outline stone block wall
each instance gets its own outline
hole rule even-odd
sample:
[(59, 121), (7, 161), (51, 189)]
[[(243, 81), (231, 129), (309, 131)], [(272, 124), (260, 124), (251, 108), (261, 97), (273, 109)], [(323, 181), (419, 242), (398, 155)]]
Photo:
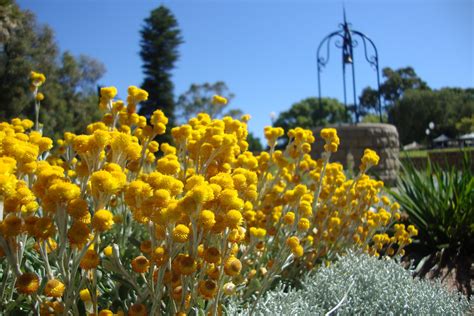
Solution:
[[(393, 125), (377, 123), (361, 123), (357, 125), (334, 125), (329, 127), (336, 128), (340, 141), (339, 151), (331, 155), (331, 162), (341, 162), (347, 169), (351, 164), (357, 173), (364, 150), (368, 148), (375, 150), (380, 157), (380, 161), (378, 166), (371, 169), (370, 173), (383, 181), (389, 186), (393, 186), (396, 180), (399, 168), (399, 141), (397, 129)], [(319, 137), (322, 126), (314, 131), (316, 139), (312, 152), (313, 158), (320, 158), (323, 150), (324, 141)]]

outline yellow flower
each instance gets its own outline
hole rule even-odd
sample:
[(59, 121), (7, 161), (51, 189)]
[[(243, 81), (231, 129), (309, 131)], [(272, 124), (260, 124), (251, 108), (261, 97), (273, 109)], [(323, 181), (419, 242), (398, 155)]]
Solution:
[(192, 257), (188, 255), (185, 255), (179, 258), (179, 271), (184, 275), (189, 275), (195, 272), (197, 268), (197, 264), (196, 261)]
[(112, 246), (108, 245), (110, 246), (106, 246), (103, 251), (104, 255), (108, 257), (111, 257), (113, 254), (113, 250)]
[(146, 316), (148, 315), (147, 312), (145, 305), (141, 304), (133, 304), (128, 311), (128, 315), (131, 316)]
[(86, 288), (87, 289), (83, 289), (79, 292), (80, 298), (82, 301), (86, 302), (91, 300), (91, 295), (88, 289)]
[(296, 256), (294, 257), (299, 257), (303, 256), (304, 252), (303, 246), (299, 245), (297, 246), (296, 247), (291, 249), (292, 253)]
[(215, 247), (209, 247), (211, 248), (207, 248), (204, 252), (204, 260), (209, 263), (214, 263), (216, 264), (220, 262), (221, 258), (221, 256), (219, 250)]
[(0, 225), (1, 230), (6, 237), (14, 237), (22, 233), (22, 229), (23, 227), (21, 218), (15, 215), (8, 215), (10, 216), (6, 217), (4, 221), (0, 223), (1, 227)]
[(96, 268), (99, 264), (99, 257), (95, 250), (91, 249), (88, 249), (85, 254), (80, 263), (80, 267), (83, 269), (88, 270)]
[(231, 276), (235, 276), (239, 274), (242, 268), (242, 264), (241, 264), (240, 260), (233, 256), (230, 256), (225, 262), (224, 266), (224, 270), (225, 274)]
[(109, 211), (104, 209), (101, 209), (94, 213), (94, 215), (92, 219), (92, 225), (96, 231), (100, 232), (104, 232), (111, 229), (114, 224), (113, 218), (113, 214)]
[(40, 281), (38, 276), (36, 274), (32, 273), (24, 273), (17, 278), (16, 285), (17, 291), (22, 294), (27, 294), (27, 295), (35, 293), (38, 290)]
[(147, 271), (148, 271), (150, 264), (149, 260), (145, 257), (143, 256), (139, 256), (135, 258), (134, 258), (131, 263), (132, 267), (132, 270), (138, 273), (144, 273)]
[(267, 232), (264, 228), (251, 227), (250, 230), (250, 235), (254, 236), (256, 238), (261, 239), (265, 237)]
[(60, 281), (56, 279), (50, 279), (46, 284), (44, 290), (45, 295), (49, 297), (53, 297), (57, 298), (62, 296), (65, 289), (65, 285)]
[(187, 241), (189, 238), (190, 234), (190, 230), (186, 225), (180, 224), (173, 229), (172, 236), (174, 241), (179, 243), (183, 243)]
[(40, 101), (44, 100), (44, 94), (40, 92), (36, 95), (36, 98), (35, 96), (36, 101)]
[(204, 298), (209, 300), (210, 299), (216, 294), (217, 290), (217, 283), (211, 280), (201, 280), (198, 286), (199, 294), (204, 297)]
[(99, 197), (100, 193), (108, 194), (112, 194), (116, 193), (125, 185), (126, 179), (125, 175), (120, 171), (114, 171), (110, 172), (105, 170), (101, 170), (93, 173), (91, 177), (91, 187), (93, 196)]
[(242, 215), (240, 211), (235, 210), (231, 210), (227, 212), (225, 219), (227, 226), (231, 228), (235, 228), (239, 226), (241, 224), (242, 220)]
[(32, 83), (35, 87), (39, 87), (40, 86), (45, 82), (46, 78), (44, 74), (31, 71), (30, 74), (30, 79)]
[(37, 238), (38, 239), (43, 240), (48, 239), (48, 238), (53, 236), (56, 230), (56, 227), (52, 221), (49, 217), (43, 217), (36, 220), (36, 221), (33, 228), (33, 236)]
[(153, 126), (153, 130), (159, 135), (164, 134), (166, 130), (166, 126), (168, 122), (168, 118), (165, 115), (162, 110), (158, 110), (154, 111), (150, 119), (150, 122)]
[(72, 200), (79, 198), (80, 194), (80, 188), (75, 184), (67, 182), (61, 180), (57, 180), (48, 188), (47, 192), (47, 196), (52, 200), (57, 202), (66, 203)]
[[(235, 294), (236, 290), (236, 287), (234, 283), (230, 282), (226, 283), (225, 283), (223, 287), (224, 294), (228, 296)], [(253, 271), (255, 271), (254, 269)]]
[(202, 228), (206, 230), (210, 230), (214, 225), (216, 223), (215, 218), (215, 216), (213, 212), (209, 210), (204, 210), (199, 214), (199, 218), (198, 221), (200, 226), (202, 226)]
[(90, 230), (87, 224), (83, 223), (84, 222), (75, 221), (71, 226), (68, 231), (67, 234), (69, 241), (72, 245), (77, 247), (81, 247), (89, 241)]
[(338, 137), (336, 129), (332, 128), (323, 128), (320, 133), (321, 137), (325, 140), (326, 144), (324, 146), (325, 151), (328, 152), (336, 152), (340, 143), (339, 137)]
[(266, 126), (264, 129), (264, 133), (265, 137), (267, 140), (269, 147), (271, 147), (271, 148), (275, 146), (276, 142), (279, 137), (284, 135), (284, 130), (280, 127), (276, 127)]
[(294, 223), (295, 219), (295, 213), (291, 212), (289, 212), (283, 216), (283, 222), (288, 225), (292, 225)]
[(152, 251), (152, 244), (151, 240), (145, 240), (141, 242), (140, 247), (140, 251), (145, 254), (150, 254)]
[(153, 253), (152, 257), (158, 267), (164, 264), (168, 258), (168, 255), (166, 249), (162, 247), (157, 247), (153, 252)]
[(226, 105), (228, 102), (228, 100), (224, 97), (218, 95), (214, 95), (212, 98), (212, 104), (215, 105)]
[(117, 94), (117, 90), (115, 87), (111, 86), (109, 87), (102, 87), (100, 90), (100, 94), (101, 98), (107, 99), (110, 100), (114, 98)]
[(107, 309), (104, 309), (100, 311), (98, 315), (99, 316), (113, 316), (114, 314), (111, 310)]
[(366, 170), (373, 166), (379, 165), (378, 164), (380, 159), (376, 152), (370, 149), (365, 149), (364, 152), (364, 154), (361, 160), (362, 162), (360, 168), (362, 170)]
[(298, 237), (294, 236), (287, 238), (286, 244), (292, 249), (295, 248), (300, 245), (300, 241), (299, 241)]

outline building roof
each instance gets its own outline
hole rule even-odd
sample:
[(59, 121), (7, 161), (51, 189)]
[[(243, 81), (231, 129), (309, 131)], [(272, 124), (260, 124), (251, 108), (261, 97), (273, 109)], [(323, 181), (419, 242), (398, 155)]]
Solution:
[(433, 139), (433, 142), (445, 142), (450, 140), (451, 139), (447, 137), (447, 136), (443, 134), (437, 137), (438, 138)]

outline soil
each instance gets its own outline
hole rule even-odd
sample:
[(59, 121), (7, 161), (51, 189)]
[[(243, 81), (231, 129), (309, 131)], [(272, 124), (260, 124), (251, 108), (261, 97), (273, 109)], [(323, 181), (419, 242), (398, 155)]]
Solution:
[(437, 279), (451, 291), (458, 291), (467, 296), (468, 298), (473, 299), (474, 279), (474, 254), (456, 254), (447, 250), (445, 251), (440, 251), (431, 255), (417, 251), (410, 251), (404, 259), (406, 264), (410, 263), (416, 267), (415, 276), (432, 280)]

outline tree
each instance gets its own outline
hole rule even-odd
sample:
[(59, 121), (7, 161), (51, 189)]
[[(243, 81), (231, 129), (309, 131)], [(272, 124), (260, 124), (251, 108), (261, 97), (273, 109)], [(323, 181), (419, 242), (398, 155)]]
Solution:
[(329, 98), (322, 98), (320, 106), (318, 98), (311, 97), (303, 100), (292, 105), (290, 109), (287, 111), (280, 113), (273, 125), (277, 127), (282, 127), (287, 131), (293, 128), (300, 127), (308, 129), (312, 129), (319, 126), (325, 126), (336, 123), (346, 122), (345, 107), (337, 99)]
[(148, 117), (158, 108), (162, 110), (169, 119), (169, 127), (173, 127), (175, 120), (174, 111), (175, 107), (173, 91), (173, 84), (171, 80), (171, 73), (175, 63), (179, 59), (178, 47), (183, 41), (177, 21), (168, 8), (161, 6), (152, 11), (149, 17), (145, 19), (145, 23), (141, 31), (141, 48), (140, 55), (143, 61), (143, 69), (145, 77), (141, 87), (146, 90), (149, 94), (148, 100), (142, 103), (139, 113)]
[(99, 118), (97, 94), (96, 89), (97, 82), (105, 71), (104, 66), (96, 60), (86, 56), (75, 57), (67, 52), (59, 56), (59, 50), (55, 42), (52, 30), (47, 26), (37, 24), (35, 17), (31, 12), (20, 10), (16, 4), (12, 3), (1, 8), (4, 19), (0, 18), (0, 33), (3, 37), (3, 51), (0, 50), (0, 111), (0, 120), (9, 120), (18, 116), (32, 119), (34, 111), (32, 96), (29, 86), (29, 73), (33, 70), (44, 73), (48, 79), (41, 89), (45, 96), (40, 111), (40, 119), (44, 127), (44, 134), (48, 136), (61, 137), (64, 131), (83, 132), (86, 125)]
[(459, 122), (456, 123), (456, 129), (462, 134), (466, 134), (474, 132), (474, 114), (470, 116), (472, 117), (465, 117), (461, 118)]
[[(202, 112), (208, 114), (213, 118), (224, 116), (240, 117), (242, 115), (242, 111), (238, 110), (230, 110), (222, 116), (224, 109), (228, 106), (230, 101), (233, 99), (234, 95), (223, 81), (219, 81), (212, 84), (208, 83), (200, 84), (192, 84), (188, 90), (179, 96), (176, 105), (176, 111), (177, 117), (185, 121), (186, 121)], [(228, 102), (227, 104), (217, 104), (212, 101), (214, 95), (218, 95), (226, 98)]]
[(390, 109), (389, 114), (393, 119), (394, 124), (398, 129), (400, 140), (402, 144), (407, 144), (414, 141), (421, 142), (426, 139), (425, 131), (431, 121), (436, 125), (431, 137), (435, 137), (444, 134), (450, 137), (455, 137), (461, 133), (456, 129), (456, 125), (463, 117), (468, 117), (474, 113), (474, 89), (446, 88), (438, 90), (408, 90), (399, 101)]
[(322, 107), (320, 107), (318, 98), (312, 97), (303, 100), (292, 105), (290, 109), (287, 111), (280, 113), (273, 125), (281, 127), (287, 130), (298, 127), (307, 128), (313, 128), (341, 122), (345, 122), (345, 110), (344, 105), (340, 103), (337, 99), (327, 98), (322, 98)]
[(254, 136), (253, 133), (249, 132), (247, 137), (247, 141), (249, 145), (248, 150), (254, 153), (255, 154), (259, 154), (263, 149), (262, 143), (261, 143), (260, 139)]
[[(412, 67), (407, 67), (394, 70), (388, 67), (382, 70), (382, 75), (385, 80), (380, 86), (380, 94), (383, 99), (385, 104), (383, 111), (390, 109), (404, 94), (408, 90), (418, 89), (419, 90), (429, 90), (428, 86), (416, 73)], [(373, 89), (370, 87), (366, 87), (359, 98), (360, 109), (362, 115), (366, 115), (368, 113), (374, 113), (378, 111), (379, 106), (379, 102), (377, 90)]]

